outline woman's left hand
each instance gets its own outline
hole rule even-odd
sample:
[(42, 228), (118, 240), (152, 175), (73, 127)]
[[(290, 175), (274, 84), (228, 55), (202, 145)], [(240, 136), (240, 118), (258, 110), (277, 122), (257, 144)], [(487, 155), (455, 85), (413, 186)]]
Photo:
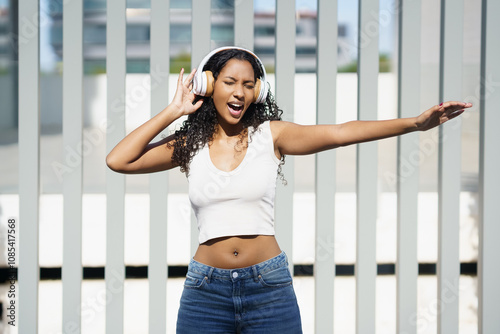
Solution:
[(435, 106), (427, 110), (420, 115), (416, 118), (416, 122), (417, 130), (425, 131), (440, 125), (458, 116), (464, 112), (465, 108), (473, 107), (471, 103), (460, 102), (456, 101), (448, 101)]

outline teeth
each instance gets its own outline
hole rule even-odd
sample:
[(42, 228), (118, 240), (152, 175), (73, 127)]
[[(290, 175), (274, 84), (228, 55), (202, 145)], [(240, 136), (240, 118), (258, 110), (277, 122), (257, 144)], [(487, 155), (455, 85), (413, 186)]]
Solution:
[(232, 108), (235, 109), (239, 109), (243, 107), (243, 105), (233, 104), (229, 103), (228, 105)]

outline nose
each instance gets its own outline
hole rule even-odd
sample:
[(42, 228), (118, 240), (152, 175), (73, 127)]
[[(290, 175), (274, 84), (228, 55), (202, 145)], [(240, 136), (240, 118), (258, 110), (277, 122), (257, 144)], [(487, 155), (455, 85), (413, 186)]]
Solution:
[(237, 84), (234, 86), (233, 95), (233, 96), (239, 99), (243, 98), (244, 94), (242, 85)]

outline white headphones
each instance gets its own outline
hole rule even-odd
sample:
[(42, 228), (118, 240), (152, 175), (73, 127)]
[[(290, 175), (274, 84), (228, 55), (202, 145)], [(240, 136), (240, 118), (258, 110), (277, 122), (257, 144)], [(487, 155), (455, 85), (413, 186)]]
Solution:
[(213, 92), (214, 78), (211, 71), (202, 71), (205, 65), (214, 54), (224, 50), (233, 49), (242, 50), (254, 56), (258, 63), (261, 69), (263, 74), (261, 78), (258, 78), (255, 84), (255, 90), (254, 103), (265, 103), (268, 92), (268, 86), (266, 78), (266, 71), (260, 59), (252, 52), (244, 48), (231, 46), (224, 47), (218, 48), (211, 52), (202, 60), (197, 69), (198, 69), (193, 80), (193, 93), (197, 95), (206, 96), (211, 96)]

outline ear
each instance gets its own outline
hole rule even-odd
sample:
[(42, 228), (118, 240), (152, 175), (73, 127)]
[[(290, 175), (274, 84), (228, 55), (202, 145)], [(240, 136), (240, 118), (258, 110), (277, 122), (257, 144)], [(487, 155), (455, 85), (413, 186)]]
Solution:
[(206, 88), (206, 92), (204, 96), (210, 96), (213, 94), (214, 86), (214, 80), (213, 73), (210, 71), (206, 71), (202, 72), (204, 73), (206, 77), (206, 81), (207, 85)]
[(254, 90), (254, 98), (253, 102), (256, 102), (260, 94), (261, 87), (261, 83), (260, 79), (257, 79), (255, 83)]

